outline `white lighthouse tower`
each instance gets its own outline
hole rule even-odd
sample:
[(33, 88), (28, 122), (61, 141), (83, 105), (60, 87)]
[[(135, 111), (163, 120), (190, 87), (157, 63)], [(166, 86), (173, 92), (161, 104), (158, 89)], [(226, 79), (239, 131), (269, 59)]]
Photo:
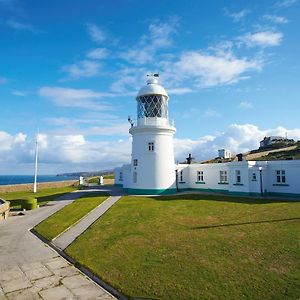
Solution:
[(169, 122), (168, 113), (168, 103), (169, 97), (166, 91), (162, 86), (158, 84), (158, 74), (148, 75), (147, 85), (141, 88), (136, 98), (137, 102), (137, 124), (133, 124), (129, 131), (132, 136), (132, 157), (130, 169), (130, 175), (127, 182), (127, 188), (129, 193), (134, 194), (167, 194), (176, 192), (176, 181), (173, 142), (173, 136), (176, 130)]

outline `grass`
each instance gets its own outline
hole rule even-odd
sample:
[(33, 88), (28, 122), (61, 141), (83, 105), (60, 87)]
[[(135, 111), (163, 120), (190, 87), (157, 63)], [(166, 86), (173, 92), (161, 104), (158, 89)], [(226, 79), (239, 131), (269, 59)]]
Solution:
[(132, 297), (158, 299), (298, 299), (300, 294), (300, 203), (280, 201), (276, 202), (258, 199), (237, 198), (222, 196), (190, 195), (154, 198), (130, 197), (123, 197), (111, 209), (80, 236), (65, 250), (68, 254), (124, 294)]
[(98, 184), (99, 182), (99, 177), (90, 177), (92, 178), (88, 178), (87, 182), (88, 180), (88, 183), (94, 183)]
[(91, 193), (71, 203), (52, 215), (48, 218), (42, 222), (37, 225), (34, 229), (40, 234), (50, 241), (78, 221), (93, 209), (96, 207), (106, 199), (108, 195), (104, 193), (94, 192), (96, 193)]
[(29, 192), (29, 191), (1, 193), (0, 198), (4, 198), (2, 199), (7, 200), (10, 202), (10, 206), (12, 210), (17, 210), (21, 209), (21, 204), (24, 199), (29, 198), (37, 198), (38, 203), (40, 206), (44, 205), (50, 201), (52, 201), (65, 194), (75, 190), (79, 188), (77, 187), (65, 187), (61, 188), (51, 188), (39, 190), (38, 191), (37, 193)]

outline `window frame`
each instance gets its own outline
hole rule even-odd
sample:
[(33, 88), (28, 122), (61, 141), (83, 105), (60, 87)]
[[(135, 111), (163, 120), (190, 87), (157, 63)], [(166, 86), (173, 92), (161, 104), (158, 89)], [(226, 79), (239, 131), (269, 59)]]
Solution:
[(198, 169), (197, 174), (197, 182), (204, 182), (204, 171), (202, 170), (199, 171)]
[(228, 183), (228, 175), (227, 170), (220, 170), (219, 173), (219, 177), (220, 175), (219, 180), (220, 178), (220, 183)]
[(155, 143), (153, 142), (148, 142), (148, 151), (150, 152), (154, 152), (155, 150)]

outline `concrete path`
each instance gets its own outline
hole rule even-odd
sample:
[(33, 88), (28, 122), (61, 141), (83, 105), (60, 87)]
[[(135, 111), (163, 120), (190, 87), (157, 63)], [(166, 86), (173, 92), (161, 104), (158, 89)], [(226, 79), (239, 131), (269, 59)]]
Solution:
[(53, 244), (60, 249), (63, 250), (67, 247), (80, 235), (92, 224), (100, 217), (118, 201), (121, 197), (121, 190), (117, 188), (112, 187), (108, 188), (105, 187), (95, 188), (94, 191), (104, 191), (109, 192), (112, 196), (111, 196), (92, 211), (76, 224), (52, 241)]
[(0, 223), (0, 300), (5, 299), (112, 299), (113, 297), (100, 287), (91, 281), (57, 254), (57, 253), (34, 236), (29, 230), (31, 228), (52, 214), (86, 193), (95, 192), (92, 190), (84, 190), (70, 193), (58, 198), (57, 201), (51, 201), (48, 205), (35, 210), (26, 212), (24, 216), (13, 216)]

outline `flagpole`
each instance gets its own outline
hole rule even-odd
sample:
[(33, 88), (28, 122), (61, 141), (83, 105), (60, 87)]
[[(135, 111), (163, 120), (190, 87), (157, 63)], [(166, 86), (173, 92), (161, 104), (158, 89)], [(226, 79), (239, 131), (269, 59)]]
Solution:
[(36, 136), (36, 140), (35, 157), (35, 167), (34, 180), (33, 193), (36, 193), (37, 191), (37, 179), (38, 163), (38, 132)]

